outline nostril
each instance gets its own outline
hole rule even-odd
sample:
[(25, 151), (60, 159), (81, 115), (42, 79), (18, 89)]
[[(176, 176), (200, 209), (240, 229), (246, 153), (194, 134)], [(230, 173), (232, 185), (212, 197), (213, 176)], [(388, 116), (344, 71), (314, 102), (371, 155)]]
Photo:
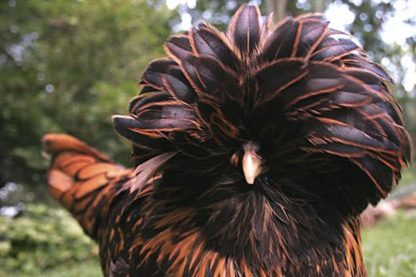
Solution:
[(236, 153), (232, 154), (232, 155), (230, 159), (230, 163), (235, 167), (237, 167), (239, 164), (240, 158), (238, 154)]

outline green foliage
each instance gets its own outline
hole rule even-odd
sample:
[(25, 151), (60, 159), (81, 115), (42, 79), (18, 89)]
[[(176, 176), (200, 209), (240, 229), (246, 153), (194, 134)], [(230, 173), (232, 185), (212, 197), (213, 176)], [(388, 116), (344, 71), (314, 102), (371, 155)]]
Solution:
[(416, 239), (415, 235), (416, 225), (416, 215), (413, 210), (413, 214), (408, 214), (400, 213), (393, 217), (389, 218), (373, 228), (363, 231), (363, 237), (364, 255), (369, 276), (379, 277), (386, 276), (394, 276), (407, 277), (416, 276)]
[(83, 276), (90, 277), (102, 277), (103, 274), (99, 265), (98, 260), (87, 260), (80, 263), (74, 264), (66, 264), (59, 267), (54, 268), (45, 272), (40, 275), (43, 277), (71, 277), (78, 276), (85, 277)]
[(97, 254), (98, 250), (96, 245), (85, 235), (82, 230), (73, 218), (67, 212), (60, 208), (53, 208), (40, 204), (31, 204), (27, 206), (23, 215), (14, 219), (4, 217), (0, 217), (0, 276), (15, 273), (19, 276), (23, 275), (34, 276), (46, 276), (40, 273), (70, 267), (74, 267), (81, 263), (86, 263), (93, 264), (97, 272), (99, 269)]
[(111, 115), (127, 112), (129, 99), (136, 95), (136, 82), (142, 71), (150, 60), (162, 56), (162, 45), (171, 30), (169, 24), (174, 14), (162, 5), (157, 5), (145, 0), (101, 0), (95, 1), (59, 0), (55, 1), (39, 0), (24, 1), (0, 1), (0, 97), (2, 101), (2, 108), (0, 112), (0, 132), (2, 136), (0, 143), (0, 186), (9, 181), (33, 185), (41, 182), (47, 163), (40, 155), (40, 140), (43, 134), (50, 132), (61, 132), (72, 133), (106, 152), (115, 159), (128, 164), (130, 147), (117, 138), (112, 129)]

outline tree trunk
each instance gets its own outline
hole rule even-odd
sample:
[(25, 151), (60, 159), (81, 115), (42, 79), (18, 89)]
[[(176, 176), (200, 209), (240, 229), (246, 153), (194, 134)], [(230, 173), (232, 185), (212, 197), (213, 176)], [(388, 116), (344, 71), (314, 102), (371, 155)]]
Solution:
[(286, 12), (287, 0), (267, 0), (267, 12), (269, 13), (273, 13), (273, 18), (275, 22), (276, 22), (285, 18), (286, 16)]
[(325, 0), (314, 0), (313, 2), (312, 0), (313, 7), (313, 11), (316, 12), (323, 13), (323, 12), (325, 8)]

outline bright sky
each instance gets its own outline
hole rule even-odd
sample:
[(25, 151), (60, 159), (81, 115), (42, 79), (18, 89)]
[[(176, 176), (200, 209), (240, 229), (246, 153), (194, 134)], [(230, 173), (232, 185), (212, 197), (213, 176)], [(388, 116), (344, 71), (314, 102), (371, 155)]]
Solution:
[[(394, 17), (389, 17), (384, 24), (381, 34), (382, 39), (388, 44), (398, 44), (406, 51), (408, 47), (406, 44), (406, 38), (410, 37), (416, 33), (415, 27), (405, 23), (406, 20), (414, 20), (416, 17), (416, 0), (409, 1), (403, 0), (394, 1), (396, 12)], [(331, 22), (330, 26), (336, 29), (343, 30), (345, 31), (347, 26), (352, 23), (356, 15), (348, 9), (347, 5), (340, 3), (332, 3), (325, 12), (326, 18)], [(404, 86), (407, 91), (411, 91), (416, 86), (416, 67), (410, 52), (402, 57), (401, 62), (401, 66), (407, 70), (403, 83)], [(166, 0), (166, 4), (169, 9), (173, 9), (180, 5), (187, 4), (190, 9), (195, 8), (197, 0)], [(187, 30), (191, 28), (192, 24), (192, 19), (190, 15), (186, 13), (181, 13), (181, 23), (177, 28), (181, 30)], [(383, 59), (382, 63), (391, 74), (395, 70), (391, 66), (388, 59)], [(383, 2), (389, 3), (389, 0), (372, 0), (376, 3)], [(354, 0), (355, 4), (360, 4), (364, 0)]]

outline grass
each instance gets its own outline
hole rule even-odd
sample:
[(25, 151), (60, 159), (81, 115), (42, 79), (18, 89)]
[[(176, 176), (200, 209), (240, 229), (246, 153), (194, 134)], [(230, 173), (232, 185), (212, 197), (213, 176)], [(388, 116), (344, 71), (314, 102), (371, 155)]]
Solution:
[(368, 275), (372, 277), (393, 276), (407, 277), (416, 276), (416, 237), (415, 233), (416, 227), (416, 213), (405, 213), (401, 212), (389, 218), (372, 228), (368, 229), (363, 232), (363, 244), (365, 261), (366, 261)]
[(412, 167), (404, 169), (402, 172), (402, 177), (399, 184), (400, 184), (399, 188), (401, 186), (403, 186), (416, 183), (416, 167), (412, 166)]

